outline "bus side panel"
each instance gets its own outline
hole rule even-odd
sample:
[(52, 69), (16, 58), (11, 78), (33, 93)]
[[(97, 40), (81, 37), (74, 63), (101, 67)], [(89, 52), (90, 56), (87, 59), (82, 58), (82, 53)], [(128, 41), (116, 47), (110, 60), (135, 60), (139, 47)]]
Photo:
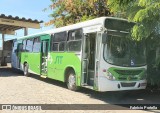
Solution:
[(40, 75), (40, 66), (41, 58), (40, 60), (41, 56), (41, 53), (30, 53), (30, 59), (29, 60), (31, 61), (29, 61), (31, 65), (29, 69), (30, 69), (30, 71), (39, 75)]
[(65, 71), (67, 67), (72, 67), (74, 70), (76, 74), (77, 84), (79, 86), (80, 86), (81, 78), (81, 61), (75, 53), (65, 53), (67, 52), (57, 53), (54, 52), (50, 53), (49, 57), (48, 66), (48, 77), (54, 79), (59, 80), (64, 82), (64, 77)]
[(40, 74), (40, 65), (39, 67), (40, 63), (40, 53), (36, 53), (22, 52), (21, 55), (21, 64), (24, 64), (26, 62), (29, 66), (29, 72), (37, 74)]

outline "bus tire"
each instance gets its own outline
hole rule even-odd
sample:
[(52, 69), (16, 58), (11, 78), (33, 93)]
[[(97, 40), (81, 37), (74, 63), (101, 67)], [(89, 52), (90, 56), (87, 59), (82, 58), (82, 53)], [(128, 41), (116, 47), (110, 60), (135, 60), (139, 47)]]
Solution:
[(77, 86), (76, 85), (76, 79), (74, 71), (70, 71), (68, 74), (67, 82), (67, 86), (69, 90), (76, 91), (80, 88)]
[(27, 77), (30, 75), (29, 70), (28, 72), (29, 67), (27, 63), (25, 63), (24, 66), (24, 76), (28, 76)]

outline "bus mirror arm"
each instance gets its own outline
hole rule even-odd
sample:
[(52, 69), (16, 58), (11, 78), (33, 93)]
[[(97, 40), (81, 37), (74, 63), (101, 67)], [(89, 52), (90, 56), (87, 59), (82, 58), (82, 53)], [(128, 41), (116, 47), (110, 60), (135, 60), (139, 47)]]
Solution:
[(103, 33), (102, 36), (102, 42), (103, 44), (107, 43), (107, 33)]

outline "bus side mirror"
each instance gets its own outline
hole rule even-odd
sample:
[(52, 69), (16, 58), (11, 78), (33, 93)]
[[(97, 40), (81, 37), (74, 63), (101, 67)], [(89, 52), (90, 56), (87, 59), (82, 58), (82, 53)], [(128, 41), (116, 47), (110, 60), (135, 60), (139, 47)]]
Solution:
[(103, 33), (102, 36), (102, 42), (103, 44), (107, 43), (107, 33)]
[(18, 49), (14, 50), (14, 54), (15, 53), (19, 52), (16, 50)]
[(18, 54), (18, 50), (16, 50), (18, 49), (14, 50), (14, 53)]

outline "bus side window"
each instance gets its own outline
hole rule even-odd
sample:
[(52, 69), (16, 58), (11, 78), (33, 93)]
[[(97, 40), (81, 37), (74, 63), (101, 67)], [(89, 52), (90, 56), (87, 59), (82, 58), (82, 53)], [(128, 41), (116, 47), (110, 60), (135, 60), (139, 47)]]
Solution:
[(23, 51), (26, 51), (26, 40), (23, 40)]
[(79, 29), (75, 31), (75, 40), (81, 40), (82, 38), (82, 29)]
[(65, 47), (67, 38), (67, 32), (65, 31), (66, 32), (55, 33), (55, 34), (51, 36), (52, 40), (51, 46), (52, 44), (51, 48), (51, 51), (65, 51)]
[(27, 53), (28, 52), (32, 52), (33, 43), (33, 39), (28, 39), (27, 41), (26, 48)]
[(59, 44), (57, 43), (52, 43), (52, 51), (58, 51), (58, 48)]
[(67, 43), (67, 50), (70, 51), (81, 51), (81, 47), (82, 37), (82, 30), (80, 29), (76, 29), (78, 30), (69, 31), (69, 37)]
[(18, 52), (22, 52), (23, 51), (23, 47), (22, 43), (19, 43), (18, 46)]
[(36, 52), (40, 52), (41, 48), (41, 46), (40, 37), (36, 37), (35, 39), (34, 37), (33, 48), (33, 52), (38, 53)]
[(81, 40), (77, 40), (75, 41), (69, 41), (68, 44), (68, 51), (78, 51), (76, 52), (81, 51)]
[(64, 51), (65, 49), (66, 42), (60, 42), (59, 45), (59, 51)]
[(13, 44), (13, 47), (12, 52), (16, 53), (15, 52), (16, 48), (17, 50), (17, 42), (16, 40)]

